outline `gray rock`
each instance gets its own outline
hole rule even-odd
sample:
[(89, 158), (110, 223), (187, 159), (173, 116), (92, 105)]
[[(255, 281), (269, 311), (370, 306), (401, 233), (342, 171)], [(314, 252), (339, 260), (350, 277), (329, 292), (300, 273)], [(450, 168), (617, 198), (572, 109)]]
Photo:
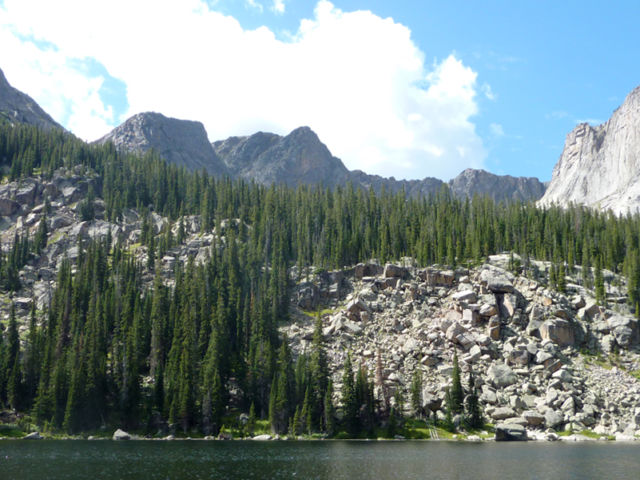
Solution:
[(259, 441), (267, 441), (272, 440), (272, 436), (268, 434), (261, 434), (263, 435), (259, 435), (252, 437), (252, 440)]
[[(10, 216), (15, 214), (20, 208), (20, 204), (12, 200), (5, 198), (0, 198), (0, 216)], [(1, 76), (1, 70), (0, 73)]]
[(128, 433), (120, 429), (117, 429), (114, 433), (112, 437), (113, 440), (130, 440), (132, 436)]
[(606, 123), (594, 127), (586, 123), (581, 123), (567, 135), (563, 152), (553, 171), (552, 178), (546, 193), (540, 201), (540, 205), (549, 205), (554, 203), (565, 206), (571, 203), (585, 205), (605, 210), (610, 209), (619, 214), (637, 211), (640, 203), (640, 87), (636, 87), (626, 98), (622, 105), (617, 109)]
[(513, 384), (517, 382), (517, 376), (509, 366), (504, 364), (492, 364), (487, 371), (488, 378), (493, 384), (496, 388), (506, 387)]
[(574, 344), (574, 329), (569, 321), (557, 318), (556, 318), (545, 321), (540, 327), (540, 335), (543, 340), (549, 340), (560, 346), (568, 346)]
[(564, 425), (564, 417), (561, 413), (557, 412), (552, 409), (548, 409), (544, 415), (545, 421), (545, 425), (549, 428), (555, 429), (560, 426)]
[(540, 426), (545, 422), (545, 417), (539, 413), (535, 411), (531, 410), (526, 410), (528, 411), (523, 412), (522, 416), (527, 422), (531, 426)]
[(514, 291), (513, 282), (514, 276), (506, 271), (486, 264), (480, 274), (480, 282), (486, 286), (492, 293), (510, 293)]
[(32, 432), (23, 437), (24, 440), (40, 440), (45, 438), (37, 431), (36, 432)]
[(208, 141), (207, 134), (202, 123), (165, 117), (162, 113), (146, 112), (135, 115), (95, 142), (101, 144), (112, 142), (116, 148), (120, 150), (144, 153), (152, 149), (169, 162), (196, 171), (204, 169), (212, 176), (223, 176), (228, 174), (228, 169)]
[(473, 303), (477, 302), (477, 296), (473, 290), (462, 290), (464, 291), (457, 292), (452, 296), (453, 300), (458, 302)]
[(503, 420), (509, 418), (515, 417), (516, 413), (515, 412), (512, 408), (508, 407), (497, 407), (491, 414), (491, 418), (495, 420)]
[(504, 423), (496, 425), (495, 430), (495, 441), (524, 441), (528, 440), (527, 434), (526, 430), (524, 426), (517, 424), (513, 424)]

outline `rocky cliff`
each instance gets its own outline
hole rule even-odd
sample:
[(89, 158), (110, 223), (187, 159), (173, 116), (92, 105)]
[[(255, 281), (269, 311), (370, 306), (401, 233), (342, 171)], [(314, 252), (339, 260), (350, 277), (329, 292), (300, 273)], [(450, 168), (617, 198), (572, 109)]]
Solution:
[(570, 202), (603, 209), (610, 209), (619, 214), (638, 211), (640, 203), (640, 87), (636, 87), (628, 96), (607, 122), (595, 127), (585, 123), (579, 125), (567, 135), (563, 152), (554, 169), (550, 185), (540, 203), (545, 206), (554, 203), (565, 206)]
[(12, 123), (24, 123), (36, 126), (47, 130), (55, 128), (63, 130), (63, 128), (57, 123), (29, 96), (12, 87), (5, 78), (4, 73), (0, 69), (0, 119), (4, 118)]
[(545, 186), (539, 179), (532, 177), (514, 177), (507, 175), (502, 176), (496, 175), (480, 169), (466, 169), (449, 182), (449, 186), (455, 194), (461, 197), (471, 197), (474, 195), (489, 196), (498, 202), (503, 201), (526, 201), (539, 199), (545, 194)]
[(100, 144), (111, 142), (119, 149), (134, 152), (145, 152), (152, 149), (168, 162), (183, 166), (194, 171), (206, 170), (212, 176), (223, 176), (227, 174), (227, 168), (217, 155), (208, 140), (206, 132), (202, 123), (165, 117), (161, 114), (152, 112), (144, 112), (133, 116), (96, 142)]

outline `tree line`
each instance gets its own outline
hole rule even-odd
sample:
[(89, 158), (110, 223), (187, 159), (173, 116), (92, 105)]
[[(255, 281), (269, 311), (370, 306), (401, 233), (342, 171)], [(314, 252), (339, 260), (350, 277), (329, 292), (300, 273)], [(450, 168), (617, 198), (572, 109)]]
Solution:
[[(38, 423), (75, 432), (111, 423), (151, 431), (165, 424), (217, 433), (230, 409), (254, 412), (257, 417), (268, 418), (274, 432), (370, 431), (383, 418), (387, 423), (402, 415), (404, 399), (375, 399), (374, 382), (362, 367), (354, 369), (349, 358), (344, 366), (340, 401), (335, 404), (319, 320), (310, 350), (294, 360), (286, 339), (278, 335), (278, 326), (288, 319), (291, 268), (339, 268), (375, 257), (382, 262), (411, 255), (421, 264), (467, 265), (482, 262), (488, 255), (508, 250), (520, 254), (522, 271), (532, 270), (531, 258), (553, 261), (551, 284), (563, 290), (565, 274), (581, 266), (585, 282), (593, 282), (602, 297), (602, 268), (625, 274), (628, 283), (630, 304), (636, 309), (640, 298), (639, 216), (621, 217), (576, 206), (540, 208), (531, 203), (496, 203), (487, 198), (457, 199), (447, 188), (423, 198), (353, 188), (349, 185), (331, 190), (316, 186), (265, 186), (241, 180), (221, 179), (168, 164), (152, 152), (140, 156), (117, 152), (113, 145), (93, 146), (61, 132), (43, 132), (33, 127), (0, 125), (0, 165), (8, 179), (17, 181), (35, 175), (45, 180), (70, 173), (93, 175), (96, 189), (80, 207), (84, 221), (94, 218), (93, 196), (104, 199), (106, 219), (121, 223), (127, 208), (143, 214), (142, 243), (148, 254), (146, 264), (140, 264), (116, 238), (81, 243), (75, 265), (66, 259), (61, 262), (50, 304), (44, 311), (32, 310), (26, 335), (20, 343), (14, 312), (0, 343), (0, 404), (32, 414)], [(177, 262), (169, 283), (162, 276), (155, 259), (185, 241), (185, 216), (198, 215), (202, 232), (217, 231), (206, 262)], [(49, 234), (46, 215), (33, 235), (17, 235), (10, 250), (0, 253), (0, 287), (5, 291), (19, 291), (18, 271), (46, 247)], [(151, 212), (166, 216), (170, 223), (157, 235), (151, 226)], [(146, 271), (156, 275), (152, 285), (142, 281)], [(341, 422), (336, 423), (335, 408), (341, 409)]]

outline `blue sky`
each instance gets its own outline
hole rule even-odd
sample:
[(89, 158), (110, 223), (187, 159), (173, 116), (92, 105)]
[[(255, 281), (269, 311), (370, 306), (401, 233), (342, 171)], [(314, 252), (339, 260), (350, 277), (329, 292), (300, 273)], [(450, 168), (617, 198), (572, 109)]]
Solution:
[(549, 179), (568, 132), (581, 120), (595, 124), (605, 121), (635, 86), (639, 85), (640, 2), (552, 1), (357, 1), (243, 0), (125, 1), (97, 2), (74, 0), (0, 0), (0, 67), (14, 86), (30, 94), (55, 118), (84, 139), (94, 140), (135, 112), (149, 110), (204, 122), (211, 140), (263, 130), (284, 134), (299, 125), (308, 124), (348, 167), (400, 178), (438, 177), (448, 179), (467, 167), (484, 168), (495, 173)]

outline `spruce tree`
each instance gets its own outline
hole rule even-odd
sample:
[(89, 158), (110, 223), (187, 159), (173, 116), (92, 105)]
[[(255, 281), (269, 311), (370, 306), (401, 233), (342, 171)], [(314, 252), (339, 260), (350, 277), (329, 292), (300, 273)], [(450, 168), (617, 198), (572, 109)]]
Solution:
[(458, 361), (457, 351), (455, 351), (453, 359), (452, 382), (451, 391), (450, 389), (451, 400), (450, 409), (453, 414), (458, 414), (463, 412), (464, 406), (464, 392), (462, 387), (460, 369)]

